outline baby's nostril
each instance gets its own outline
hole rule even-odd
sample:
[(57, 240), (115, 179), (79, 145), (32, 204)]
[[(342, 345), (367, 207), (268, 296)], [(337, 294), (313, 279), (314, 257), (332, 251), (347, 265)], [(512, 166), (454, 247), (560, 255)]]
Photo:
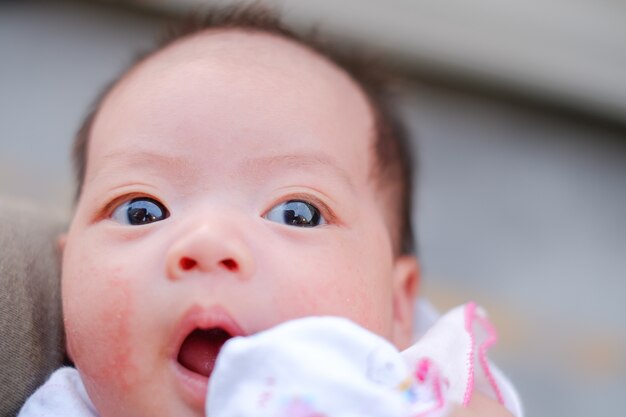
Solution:
[(231, 271), (236, 271), (238, 267), (235, 261), (231, 259), (226, 259), (221, 261), (222, 265)]
[(189, 270), (193, 268), (197, 265), (196, 261), (192, 259), (187, 257), (183, 257), (179, 262), (180, 266), (182, 270)]

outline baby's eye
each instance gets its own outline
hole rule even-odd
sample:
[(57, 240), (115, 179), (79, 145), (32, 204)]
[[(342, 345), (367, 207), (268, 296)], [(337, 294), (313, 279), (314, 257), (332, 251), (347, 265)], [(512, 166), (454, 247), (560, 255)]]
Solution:
[(287, 225), (301, 227), (313, 227), (327, 223), (318, 208), (307, 202), (300, 200), (289, 200), (273, 207), (265, 216), (265, 218), (271, 221)]
[(169, 217), (169, 213), (165, 207), (159, 202), (151, 198), (143, 197), (139, 197), (125, 202), (117, 207), (113, 212), (111, 216), (111, 219), (121, 224), (128, 225), (143, 225), (159, 221)]

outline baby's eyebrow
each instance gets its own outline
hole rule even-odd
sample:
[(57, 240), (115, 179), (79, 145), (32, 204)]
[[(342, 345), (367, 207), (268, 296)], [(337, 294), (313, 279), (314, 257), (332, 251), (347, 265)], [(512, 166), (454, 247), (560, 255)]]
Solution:
[[(259, 182), (272, 175), (278, 170), (303, 170), (310, 169), (318, 173), (320, 168), (329, 172), (343, 184), (352, 194), (356, 193), (356, 188), (350, 176), (335, 160), (332, 156), (322, 153), (289, 153), (246, 158), (235, 168), (235, 174), (244, 178), (256, 178)], [(170, 181), (174, 181), (178, 178), (181, 187), (188, 185), (190, 175), (197, 171), (188, 157), (177, 155), (166, 154), (152, 150), (141, 149), (132, 151), (115, 151), (105, 154), (99, 167), (94, 167), (94, 172), (86, 182), (91, 182), (102, 174), (106, 176), (117, 170), (126, 168), (137, 169), (148, 169), (160, 175), (166, 172), (171, 173), (186, 173), (186, 175), (178, 176), (170, 176)]]
[(146, 166), (155, 166), (175, 168), (183, 168), (188, 162), (184, 157), (165, 154), (151, 151), (142, 150), (137, 152), (115, 152), (105, 155), (105, 160), (110, 161), (118, 161), (122, 160), (124, 164)]
[(319, 153), (304, 153), (302, 154), (285, 154), (273, 155), (251, 158), (244, 160), (240, 167), (241, 174), (252, 172), (262, 172), (274, 169), (293, 169), (314, 168), (321, 167), (330, 170), (334, 175), (342, 180), (351, 192), (355, 192), (355, 187), (350, 177), (346, 171), (338, 165), (334, 159), (327, 154)]
[(188, 166), (189, 162), (187, 158), (181, 156), (164, 154), (156, 151), (142, 149), (133, 151), (113, 151), (104, 155), (100, 163), (94, 167), (94, 170), (87, 182), (92, 181), (96, 178), (102, 175), (107, 176), (119, 169), (135, 169), (139, 168), (153, 170), (158, 173), (165, 172), (182, 172)]

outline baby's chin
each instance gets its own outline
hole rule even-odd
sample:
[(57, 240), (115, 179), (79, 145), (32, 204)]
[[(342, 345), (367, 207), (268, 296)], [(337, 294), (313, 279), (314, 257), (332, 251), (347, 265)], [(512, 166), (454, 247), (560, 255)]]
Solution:
[[(173, 384), (178, 382), (171, 379), (166, 381), (154, 381), (154, 383), (140, 384), (135, 388), (127, 390), (121, 390), (117, 387), (95, 386), (86, 385), (87, 391), (100, 417), (169, 417), (173, 416), (182, 417), (204, 417), (204, 398), (199, 402), (194, 404), (190, 399), (182, 394)], [(206, 396), (206, 392), (202, 395)]]
[[(85, 358), (80, 356), (76, 364), (88, 395), (101, 417), (199, 417), (203, 416), (211, 369), (208, 376), (185, 368), (176, 358), (161, 358), (158, 363), (135, 361), (133, 365), (119, 368), (111, 365), (107, 371), (104, 363), (96, 364), (92, 361), (87, 361), (85, 370), (80, 367)], [(189, 352), (183, 355), (191, 356)], [(197, 343), (192, 341), (187, 344)], [(216, 349), (214, 345), (210, 349)]]

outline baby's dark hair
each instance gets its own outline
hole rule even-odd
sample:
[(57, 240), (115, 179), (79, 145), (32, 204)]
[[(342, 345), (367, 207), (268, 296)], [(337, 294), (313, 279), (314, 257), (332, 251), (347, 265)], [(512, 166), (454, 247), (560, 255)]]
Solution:
[(413, 172), (408, 133), (399, 117), (390, 89), (392, 81), (391, 72), (382, 65), (353, 52), (345, 52), (322, 41), (315, 31), (307, 35), (298, 34), (283, 23), (276, 11), (258, 3), (252, 4), (214, 8), (204, 12), (191, 15), (171, 25), (154, 48), (142, 54), (116, 79), (102, 91), (84, 120), (76, 136), (73, 149), (73, 158), (77, 180), (76, 196), (78, 200), (82, 191), (87, 165), (87, 153), (92, 125), (105, 98), (120, 80), (137, 65), (154, 54), (181, 39), (210, 29), (226, 29), (273, 34), (290, 40), (316, 53), (347, 73), (367, 97), (375, 123), (374, 139), (372, 144), (375, 160), (372, 175), (377, 179), (378, 187), (389, 201), (393, 216), (391, 230), (394, 254), (411, 253), (415, 250), (411, 218)]

